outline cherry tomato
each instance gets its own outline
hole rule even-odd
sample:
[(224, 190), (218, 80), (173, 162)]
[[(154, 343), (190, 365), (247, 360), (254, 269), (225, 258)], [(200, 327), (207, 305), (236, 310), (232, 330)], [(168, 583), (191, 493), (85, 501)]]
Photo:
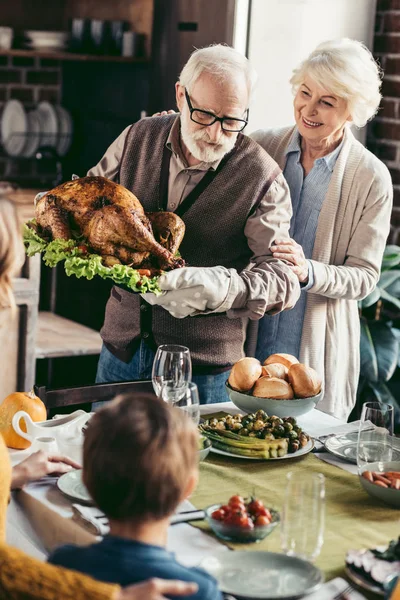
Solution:
[(220, 508), (220, 509), (225, 511), (227, 514), (230, 510), (230, 506), (228, 505), (222, 505)]
[(229, 506), (229, 509), (234, 512), (246, 512), (246, 508), (244, 503), (236, 502), (235, 503), (231, 503)]
[(260, 517), (266, 517), (270, 520), (272, 519), (270, 511), (267, 508), (263, 507), (256, 512), (254, 516), (257, 518)]
[(229, 500), (228, 504), (230, 505), (239, 503), (240, 504), (244, 504), (244, 498), (239, 495), (233, 495)]
[(258, 511), (264, 508), (263, 502), (260, 500), (256, 499), (252, 499), (252, 501), (247, 505), (247, 509), (249, 513), (253, 515), (258, 514)]
[(88, 253), (88, 247), (84, 244), (82, 244), (78, 246), (78, 249), (84, 254)]
[(237, 512), (233, 514), (230, 520), (230, 524), (239, 527), (245, 527), (247, 522), (248, 517), (244, 513), (238, 512)]
[(254, 529), (254, 524), (251, 518), (247, 516), (242, 522), (242, 527), (245, 529), (249, 530)]
[(267, 516), (261, 515), (257, 517), (254, 523), (255, 526), (264, 526), (269, 525), (271, 521)]
[(221, 508), (216, 510), (211, 514), (211, 516), (212, 518), (219, 521), (223, 521), (225, 519), (226, 513)]

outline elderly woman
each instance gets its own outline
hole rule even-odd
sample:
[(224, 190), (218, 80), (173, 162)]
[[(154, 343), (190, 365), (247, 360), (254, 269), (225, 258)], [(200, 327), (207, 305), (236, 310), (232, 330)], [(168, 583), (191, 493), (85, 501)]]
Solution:
[[(12, 470), (7, 450), (0, 434), (0, 598), (10, 600), (108, 600), (166, 600), (165, 594), (176, 596), (192, 596), (196, 591), (198, 585), (185, 582), (174, 581), (154, 580), (122, 589), (116, 585), (111, 585), (96, 581), (81, 574), (40, 562), (5, 544), (5, 534), (6, 512), (9, 497), (10, 487), (19, 488), (28, 482), (54, 472), (64, 472), (76, 464), (62, 457), (46, 457), (42, 452), (36, 453)], [(0, 198), (0, 317), (3, 311), (9, 319), (11, 309), (15, 315), (15, 305), (12, 293), (12, 278), (22, 265), (24, 253), (18, 220), (15, 208), (9, 201)]]
[(290, 352), (325, 376), (325, 394), (317, 408), (342, 419), (347, 418), (355, 403), (359, 369), (359, 349), (360, 331), (357, 301), (366, 297), (375, 287), (379, 278), (381, 261), (389, 229), (392, 200), (391, 180), (387, 167), (353, 137), (350, 126), (362, 127), (376, 114), (380, 101), (380, 70), (367, 48), (359, 42), (347, 39), (322, 43), (294, 71), (291, 81), (294, 95), (294, 113), (296, 125), (278, 129), (256, 131), (252, 136), (279, 164), (290, 187), (293, 210), (290, 241), (275, 240), (275, 245), (271, 247), (274, 257), (289, 261), (301, 284), (302, 292), (300, 299), (293, 309), (275, 316), (265, 316), (259, 323), (256, 357), (262, 360), (274, 352)]

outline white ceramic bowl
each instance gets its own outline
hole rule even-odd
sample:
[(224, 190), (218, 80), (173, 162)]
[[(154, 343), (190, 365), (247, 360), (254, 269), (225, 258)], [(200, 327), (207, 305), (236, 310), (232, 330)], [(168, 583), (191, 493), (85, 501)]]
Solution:
[(308, 398), (282, 400), (267, 398), (260, 398), (252, 396), (251, 394), (234, 390), (226, 382), (226, 389), (231, 401), (240, 409), (246, 412), (253, 412), (262, 409), (270, 416), (275, 415), (279, 417), (298, 417), (312, 410), (322, 397), (323, 393), (322, 391), (315, 396)]
[[(396, 490), (394, 489), (381, 487), (375, 484), (370, 482), (360, 475), (359, 474), (359, 479), (362, 486), (369, 495), (397, 508), (400, 508), (400, 490)], [(374, 472), (396, 471), (400, 471), (400, 461), (393, 461), (389, 462), (381, 462), (371, 463), (362, 470), (368, 470)]]

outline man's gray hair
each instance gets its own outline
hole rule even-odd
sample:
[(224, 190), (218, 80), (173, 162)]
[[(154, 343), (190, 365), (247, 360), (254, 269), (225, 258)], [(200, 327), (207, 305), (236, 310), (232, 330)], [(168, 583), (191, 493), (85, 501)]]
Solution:
[(239, 73), (244, 75), (247, 85), (248, 93), (250, 98), (254, 89), (257, 79), (257, 73), (246, 57), (236, 50), (229, 46), (221, 44), (217, 44), (195, 50), (192, 54), (180, 73), (179, 82), (184, 87), (189, 90), (201, 75), (203, 73), (210, 73), (217, 81), (222, 82), (228, 81), (233, 78)]

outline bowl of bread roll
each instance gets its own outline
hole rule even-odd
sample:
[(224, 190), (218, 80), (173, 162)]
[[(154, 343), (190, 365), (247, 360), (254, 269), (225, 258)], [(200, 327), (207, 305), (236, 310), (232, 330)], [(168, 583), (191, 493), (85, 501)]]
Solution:
[(321, 376), (312, 368), (300, 362), (292, 354), (276, 353), (266, 358), (263, 364), (257, 359), (248, 357), (241, 359), (233, 365), (230, 375), (226, 383), (227, 391), (231, 401), (240, 409), (246, 412), (252, 412), (262, 409), (269, 415), (275, 415), (281, 417), (300, 416), (312, 410), (322, 398), (323, 393)]

